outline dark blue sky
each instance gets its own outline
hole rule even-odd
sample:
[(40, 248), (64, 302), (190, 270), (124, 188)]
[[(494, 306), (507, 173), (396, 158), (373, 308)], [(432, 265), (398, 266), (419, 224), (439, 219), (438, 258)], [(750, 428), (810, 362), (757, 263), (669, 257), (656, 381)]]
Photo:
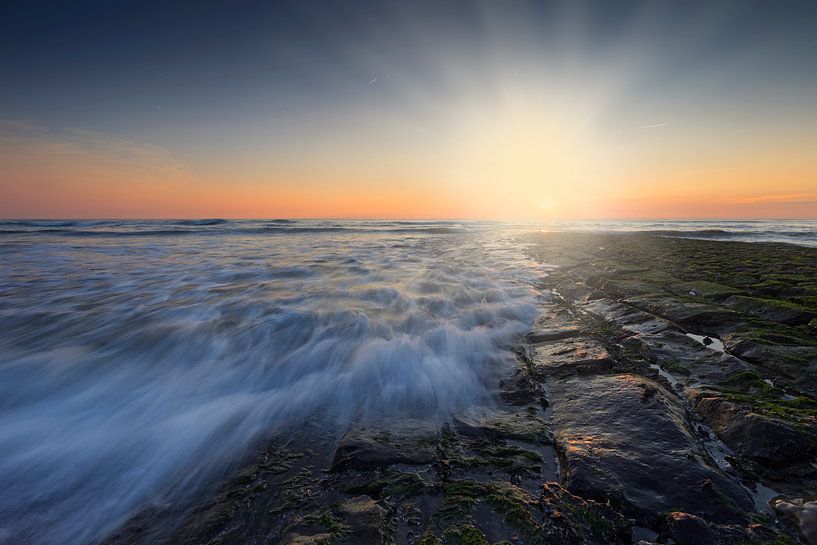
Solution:
[[(817, 65), (817, 2), (739, 1), (726, 2), (608, 2), (531, 3), (509, 2), (160, 2), (140, 1), (18, 2), (4, 8), (0, 31), (0, 62), (3, 83), (0, 89), (0, 117), (35, 119), (47, 123), (77, 123), (96, 118), (104, 125), (116, 125), (116, 120), (162, 108), (181, 109), (200, 116), (200, 110), (271, 96), (285, 106), (312, 100), (332, 102), (354, 91), (354, 82), (369, 75), (368, 67), (355, 62), (354, 49), (382, 56), (415, 78), (429, 77), (413, 56), (416, 44), (446, 36), (446, 49), (461, 49), (476, 53), (495, 44), (486, 42), (486, 24), (505, 26), (512, 41), (514, 23), (523, 22), (526, 43), (540, 41), (542, 48), (555, 46), (548, 42), (570, 11), (582, 18), (582, 47), (589, 56), (617, 42), (640, 23), (643, 49), (668, 64), (661, 69), (675, 75), (735, 55), (756, 56), (757, 70), (764, 76), (814, 80)], [(501, 14), (505, 21), (484, 21), (485, 11)], [(700, 42), (691, 30), (700, 24)]]

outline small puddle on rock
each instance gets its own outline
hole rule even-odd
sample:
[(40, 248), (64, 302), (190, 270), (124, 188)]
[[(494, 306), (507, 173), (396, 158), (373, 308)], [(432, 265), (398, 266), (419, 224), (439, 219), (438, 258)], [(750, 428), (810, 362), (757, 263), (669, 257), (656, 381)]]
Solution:
[(656, 370), (660, 376), (664, 378), (669, 382), (673, 389), (680, 390), (682, 386), (677, 378), (670, 373), (666, 371), (657, 364), (654, 363), (649, 365), (650, 368)]
[(634, 544), (644, 541), (648, 543), (654, 543), (659, 536), (659, 534), (650, 529), (645, 527), (633, 526), (631, 530), (631, 542)]
[[(687, 336), (700, 343), (706, 347), (714, 351), (722, 353), (726, 353), (723, 343), (720, 339), (703, 335), (699, 335), (691, 333), (686, 333), (686, 337)], [(709, 343), (705, 342), (705, 339), (709, 339)]]
[(778, 492), (758, 482), (755, 486), (755, 491), (751, 490), (754, 502), (755, 508), (758, 511), (763, 511), (774, 515), (774, 510), (771, 505), (771, 500), (780, 495)]

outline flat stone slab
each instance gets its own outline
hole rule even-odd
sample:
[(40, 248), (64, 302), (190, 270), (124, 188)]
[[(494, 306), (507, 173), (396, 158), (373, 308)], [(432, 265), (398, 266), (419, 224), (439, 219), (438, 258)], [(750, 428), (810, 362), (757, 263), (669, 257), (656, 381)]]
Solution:
[(752, 508), (753, 503), (748, 493), (729, 477), (711, 465), (708, 456), (687, 423), (684, 409), (678, 399), (654, 381), (636, 375), (619, 374), (564, 378), (548, 382), (554, 409), (554, 438), (562, 456), (562, 472), (565, 485), (570, 491), (583, 497), (604, 501), (608, 499), (648, 523), (654, 522), (662, 512), (680, 510), (713, 521), (741, 521)]
[(485, 437), (503, 439), (514, 439), (531, 442), (537, 444), (548, 444), (553, 443), (546, 424), (540, 417), (532, 416), (526, 412), (499, 412), (482, 408), (476, 408), (455, 416), (453, 420), (454, 427), (459, 434), (469, 437)]
[(609, 372), (612, 367), (612, 359), (602, 344), (592, 339), (586, 338), (573, 338), (554, 342), (534, 345), (531, 350), (531, 359), (534, 365), (547, 374), (588, 374)]
[(574, 319), (559, 306), (550, 304), (551, 305), (543, 305), (540, 314), (527, 338), (528, 343), (538, 343), (564, 339), (579, 335), (580, 330)]
[(710, 303), (697, 302), (685, 300), (668, 294), (649, 294), (651, 295), (636, 296), (625, 300), (626, 303), (644, 311), (666, 319), (686, 327), (690, 326), (694, 327), (705, 326), (717, 328), (722, 328), (739, 320), (739, 315), (731, 309), (719, 307)]
[(354, 426), (343, 436), (336, 450), (331, 468), (333, 472), (346, 469), (368, 470), (398, 463), (416, 465), (430, 463), (435, 460), (436, 454), (437, 429), (436, 423), (422, 420), (403, 420), (396, 422), (384, 421), (380, 426)]
[(609, 299), (599, 299), (582, 305), (583, 309), (619, 326), (628, 331), (635, 333), (642, 333), (653, 334), (669, 330), (681, 331), (678, 326), (667, 320), (629, 305)]

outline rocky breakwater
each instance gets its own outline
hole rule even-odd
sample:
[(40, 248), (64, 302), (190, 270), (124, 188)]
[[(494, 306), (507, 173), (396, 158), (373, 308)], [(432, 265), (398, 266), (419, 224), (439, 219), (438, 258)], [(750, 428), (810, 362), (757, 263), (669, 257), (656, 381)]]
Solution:
[(817, 491), (817, 329), (817, 250), (789, 245), (704, 241), (631, 234), (613, 235), (550, 233), (525, 237), (533, 255), (554, 267), (540, 287), (554, 294), (554, 303), (541, 323), (552, 330), (557, 316), (572, 333), (555, 341), (533, 333), (534, 344), (529, 353), (529, 371), (544, 382), (553, 406), (553, 432), (562, 463), (562, 482), (567, 489), (583, 497), (606, 501), (658, 534), (659, 540), (671, 537), (678, 542), (814, 542), (815, 511), (812, 504)]

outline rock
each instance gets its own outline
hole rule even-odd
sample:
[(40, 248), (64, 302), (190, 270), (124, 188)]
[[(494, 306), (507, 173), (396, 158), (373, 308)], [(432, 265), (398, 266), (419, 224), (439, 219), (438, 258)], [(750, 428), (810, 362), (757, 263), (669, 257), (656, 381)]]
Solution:
[(778, 500), (774, 502), (774, 508), (782, 515), (790, 519), (796, 526), (803, 537), (809, 545), (817, 545), (817, 500), (807, 501), (800, 499), (791, 499), (789, 500)]
[(670, 330), (654, 334), (643, 333), (627, 340), (627, 344), (635, 347), (649, 360), (657, 364), (680, 380), (687, 378), (690, 382), (696, 381), (708, 384), (717, 384), (740, 372), (752, 369), (750, 365), (733, 356), (710, 349), (679, 331)]
[(547, 404), (541, 384), (532, 377), (526, 369), (518, 369), (512, 377), (500, 381), (500, 394), (503, 400), (512, 405), (520, 406), (524, 406), (536, 403), (546, 406)]
[(628, 331), (635, 333), (642, 333), (653, 334), (669, 330), (681, 331), (680, 327), (667, 320), (620, 302), (607, 299), (600, 299), (583, 305), (583, 309), (619, 326)]
[(339, 545), (374, 545), (387, 543), (388, 525), (387, 511), (368, 496), (358, 496), (342, 502), (330, 510), (297, 517), (287, 529), (281, 541), (282, 545), (322, 545), (328, 543), (335, 543)]
[(738, 331), (725, 335), (722, 339), (726, 350), (732, 354), (773, 372), (783, 377), (789, 382), (795, 384), (805, 392), (817, 397), (817, 382), (813, 377), (817, 376), (817, 346), (800, 346), (775, 343), (774, 339), (764, 340), (756, 340), (754, 331)]
[(628, 298), (624, 302), (637, 308), (686, 327), (698, 328), (702, 326), (708, 326), (721, 328), (736, 321), (738, 316), (735, 312), (709, 303), (694, 301), (689, 301), (666, 294), (651, 294)]
[(738, 295), (733, 295), (726, 299), (723, 304), (742, 313), (760, 317), (767, 320), (790, 325), (798, 325), (807, 323), (816, 316), (815, 312), (796, 304), (785, 301), (780, 301), (756, 298)]
[(705, 518), (740, 522), (752, 508), (752, 499), (739, 484), (707, 463), (708, 458), (686, 420), (685, 410), (679, 401), (656, 382), (636, 375), (621, 374), (558, 378), (547, 383), (553, 397), (555, 442), (561, 450), (563, 480), (568, 490), (583, 497), (603, 501), (611, 500), (629, 513), (638, 517), (649, 526), (658, 520), (659, 514), (676, 508)]
[(515, 439), (538, 444), (548, 444), (552, 442), (547, 426), (541, 418), (523, 412), (519, 413), (500, 412), (484, 409), (473, 409), (455, 416), (453, 421), (454, 427), (459, 434), (468, 437), (485, 437), (493, 439)]
[(671, 512), (666, 517), (664, 522), (668, 534), (680, 545), (710, 545), (715, 541), (715, 537), (708, 523), (699, 517), (688, 513), (680, 512)]
[(387, 539), (387, 511), (368, 496), (358, 496), (342, 503), (336, 507), (335, 512), (346, 527), (341, 543), (357, 544), (364, 545), (386, 543)]
[(528, 342), (533, 343), (545, 342), (563, 339), (580, 335), (580, 331), (572, 316), (564, 311), (561, 306), (553, 304), (543, 304), (539, 316), (527, 337)]
[(584, 339), (569, 339), (551, 343), (535, 345), (532, 350), (532, 361), (537, 368), (549, 374), (563, 373), (568, 374), (585, 374), (608, 373), (612, 367), (612, 360), (606, 349), (597, 340)]
[(531, 343), (538, 343), (564, 339), (578, 335), (579, 331), (578, 327), (574, 325), (570, 325), (566, 326), (558, 327), (537, 328), (527, 335), (527, 340)]
[(332, 472), (347, 469), (367, 470), (399, 463), (417, 465), (431, 463), (436, 455), (437, 430), (433, 423), (424, 421), (414, 421), (406, 419), (397, 422), (384, 421), (381, 426), (355, 426), (343, 436), (335, 453), (331, 468)]
[(692, 401), (697, 412), (701, 414), (724, 443), (740, 456), (771, 467), (784, 467), (801, 462), (815, 450), (815, 439), (806, 432), (784, 423), (747, 410), (714, 394), (706, 392), (692, 393)]
[(330, 542), (332, 535), (328, 533), (318, 533), (310, 535), (303, 535), (296, 532), (287, 535), (282, 541), (282, 545), (324, 545)]
[(557, 543), (561, 545), (605, 545), (623, 541), (625, 535), (629, 533), (632, 522), (627, 520), (619, 513), (606, 504), (584, 499), (571, 493), (556, 482), (547, 482), (542, 485), (540, 506), (545, 516), (543, 521), (541, 534), (552, 537), (544, 543)]

